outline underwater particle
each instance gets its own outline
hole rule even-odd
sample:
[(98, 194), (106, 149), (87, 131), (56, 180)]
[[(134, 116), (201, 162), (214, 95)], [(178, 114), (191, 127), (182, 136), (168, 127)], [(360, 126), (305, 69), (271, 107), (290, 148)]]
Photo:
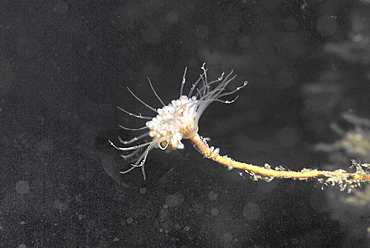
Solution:
[(44, 138), (38, 145), (38, 153), (43, 154), (52, 154), (54, 150), (54, 141), (52, 139), (48, 138)]
[(66, 211), (68, 208), (68, 203), (60, 200), (58, 199), (54, 201), (53, 204), (54, 208), (58, 209), (61, 212)]
[(227, 232), (223, 234), (222, 237), (223, 242), (228, 243), (232, 241), (233, 239), (233, 235), (231, 233)]
[(172, 25), (178, 22), (180, 14), (175, 11), (170, 11), (166, 16), (165, 21), (167, 24)]
[(168, 215), (168, 211), (165, 209), (161, 209), (159, 215), (161, 216), (159, 217), (163, 219), (166, 218)]
[(186, 231), (186, 232), (190, 230), (190, 228), (191, 227), (188, 226), (184, 227), (184, 231)]
[(180, 230), (181, 229), (181, 225), (179, 223), (175, 223), (174, 226), (175, 231), (176, 230)]
[(245, 49), (249, 48), (251, 45), (251, 40), (248, 36), (244, 36), (240, 38), (239, 41), (239, 46)]
[(17, 193), (22, 194), (24, 194), (29, 193), (29, 189), (30, 189), (29, 185), (27, 181), (18, 181), (16, 184), (16, 189)]
[(296, 238), (292, 238), (291, 240), (291, 244), (295, 245), (299, 245), (299, 240)]
[(218, 195), (219, 194), (213, 191), (210, 191), (208, 195), (209, 199), (214, 201), (215, 200), (217, 199)]
[(126, 219), (126, 221), (129, 225), (130, 224), (133, 222), (133, 218), (131, 217), (130, 217)]
[(141, 187), (143, 188), (139, 188), (141, 189), (139, 190), (141, 194), (145, 194), (147, 191), (148, 190), (144, 187)]
[(217, 216), (219, 213), (218, 209), (216, 208), (212, 208), (211, 213), (213, 216)]
[(203, 213), (204, 209), (204, 206), (200, 204), (194, 204), (192, 208), (192, 209), (196, 214), (200, 214)]
[(285, 20), (284, 21), (284, 29), (286, 29), (288, 31), (292, 31), (296, 30), (298, 26), (298, 22), (293, 18), (289, 18)]
[(323, 15), (317, 20), (316, 25), (316, 29), (320, 34), (324, 36), (328, 36), (333, 34), (337, 31), (338, 25), (338, 23), (335, 16), (327, 15)]
[(86, 215), (81, 214), (77, 214), (78, 219), (81, 220), (84, 218), (86, 218)]
[(167, 207), (172, 207), (177, 206), (183, 203), (184, 201), (184, 197), (181, 193), (177, 192), (171, 195), (168, 195), (166, 198), (166, 203)]
[(247, 203), (243, 208), (243, 216), (248, 220), (254, 220), (258, 219), (261, 214), (261, 211), (258, 205), (254, 203)]
[(206, 26), (202, 25), (198, 25), (195, 30), (195, 34), (197, 38), (201, 39), (205, 39), (207, 38), (209, 34), (209, 30)]
[(81, 196), (82, 198), (81, 194), (77, 194), (76, 196), (75, 194), (75, 200), (80, 203), (82, 203), (82, 201)]
[(25, 244), (22, 244), (18, 245), (18, 248), (26, 248), (26, 245)]
[(68, 4), (62, 1), (58, 1), (55, 5), (53, 9), (53, 11), (58, 13), (59, 14), (66, 14), (68, 11)]

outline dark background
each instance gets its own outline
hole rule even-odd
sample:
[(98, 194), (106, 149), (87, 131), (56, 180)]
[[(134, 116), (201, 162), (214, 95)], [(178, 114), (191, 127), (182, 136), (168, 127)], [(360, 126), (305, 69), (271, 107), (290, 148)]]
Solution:
[[(335, 188), (323, 187), (315, 181), (274, 180), (269, 183), (262, 181), (254, 182), (250, 178), (205, 159), (185, 140), (185, 150), (166, 154), (159, 150), (152, 151), (146, 164), (148, 180), (144, 183), (138, 170), (126, 175), (119, 174), (119, 170), (128, 166), (108, 143), (108, 139), (138, 135), (119, 129), (118, 124), (137, 128), (145, 123), (117, 110), (118, 105), (129, 111), (150, 115), (154, 114), (141, 104), (127, 91), (128, 87), (151, 106), (160, 107), (147, 82), (148, 76), (165, 103), (177, 98), (184, 69), (188, 67), (187, 79), (189, 85), (197, 79), (204, 61), (209, 69), (209, 78), (213, 79), (233, 69), (238, 76), (228, 91), (248, 80), (249, 84), (239, 94), (238, 100), (231, 105), (212, 104), (203, 115), (199, 126), (201, 135), (212, 138), (210, 143), (232, 158), (250, 163), (280, 165), (296, 171), (304, 167), (325, 169), (346, 168), (350, 166), (350, 158), (366, 160), (370, 155), (358, 158), (344, 153), (330, 156), (313, 148), (318, 142), (331, 143), (342, 138), (330, 128), (334, 123), (343, 127), (343, 134), (355, 126), (342, 120), (341, 113), (348, 112), (369, 119), (370, 7), (368, 1), (336, 0), (288, 1), (182, 1), (178, 0), (104, 1), (91, 0), (37, 1), (3, 0), (0, 4), (0, 218), (0, 247), (312, 247), (369, 247), (369, 199), (363, 207), (345, 203), (348, 195)], [(345, 165), (336, 164), (340, 155)]]

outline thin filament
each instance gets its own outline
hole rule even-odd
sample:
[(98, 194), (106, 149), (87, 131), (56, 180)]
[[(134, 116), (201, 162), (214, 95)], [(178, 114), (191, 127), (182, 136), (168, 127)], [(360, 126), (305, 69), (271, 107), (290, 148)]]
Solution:
[(164, 107), (165, 105), (164, 103), (157, 93), (154, 88), (149, 77), (147, 77), (149, 84), (153, 92), (156, 97), (160, 102)]
[(151, 118), (153, 117), (143, 116), (140, 114), (138, 115), (130, 112), (118, 106), (117, 107), (117, 108), (129, 115), (132, 116), (136, 117), (136, 118), (149, 120), (153, 119)]
[(186, 81), (186, 77), (187, 67), (185, 67), (185, 68), (181, 84), (180, 91), (180, 96), (184, 95), (183, 94), (184, 84), (185, 86)]
[(157, 112), (155, 108), (152, 107), (146, 103), (137, 96), (128, 88), (127, 88), (130, 93), (141, 103), (148, 108), (155, 112)]
[(119, 125), (119, 127), (125, 130), (130, 131), (138, 131), (143, 130), (148, 128), (149, 127), (145, 126), (138, 128), (132, 128), (126, 127), (122, 125)]
[(129, 140), (124, 140), (119, 136), (118, 135), (118, 140), (123, 144), (125, 145), (133, 143), (136, 141), (148, 136), (149, 136), (149, 132), (145, 133), (139, 136), (133, 138)]

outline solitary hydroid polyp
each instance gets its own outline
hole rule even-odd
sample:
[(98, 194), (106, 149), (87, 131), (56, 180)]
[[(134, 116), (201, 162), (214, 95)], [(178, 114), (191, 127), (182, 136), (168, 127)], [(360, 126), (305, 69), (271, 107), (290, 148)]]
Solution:
[[(141, 114), (135, 114), (119, 107), (120, 110), (130, 115), (147, 121), (144, 127), (134, 129), (121, 126), (123, 129), (133, 131), (146, 131), (130, 140), (126, 141), (119, 138), (124, 147), (118, 147), (111, 141), (109, 141), (112, 146), (117, 149), (124, 152), (121, 156), (125, 159), (131, 159), (135, 158), (131, 168), (120, 173), (127, 173), (137, 167), (141, 167), (144, 180), (146, 177), (144, 167), (149, 152), (154, 148), (159, 148), (168, 152), (178, 149), (183, 149), (184, 145), (181, 139), (190, 139), (204, 156), (226, 166), (230, 169), (236, 168), (246, 171), (254, 180), (263, 179), (270, 182), (274, 177), (285, 178), (290, 178), (304, 180), (310, 178), (314, 178), (326, 185), (338, 185), (343, 191), (346, 187), (349, 190), (360, 185), (365, 182), (370, 182), (369, 165), (356, 163), (355, 165), (356, 171), (351, 174), (343, 170), (327, 171), (323, 171), (308, 169), (303, 169), (300, 171), (291, 171), (279, 166), (274, 168), (267, 164), (263, 167), (251, 164), (236, 161), (226, 156), (219, 155), (219, 149), (208, 145), (206, 139), (201, 137), (198, 133), (198, 129), (199, 120), (206, 108), (213, 102), (232, 103), (237, 99), (230, 100), (224, 100), (221, 98), (235, 93), (247, 85), (246, 81), (240, 86), (231, 91), (227, 92), (225, 90), (228, 84), (236, 77), (232, 71), (226, 75), (223, 72), (217, 80), (208, 81), (207, 74), (207, 70), (203, 63), (201, 75), (196, 82), (192, 84), (187, 94), (184, 94), (184, 88), (186, 81), (186, 68), (184, 73), (180, 89), (180, 95), (178, 99), (172, 100), (167, 106), (161, 99), (148, 78), (149, 84), (154, 94), (163, 107), (157, 109), (150, 106), (129, 90), (132, 95), (145, 106), (156, 113), (155, 117), (142, 116)], [(131, 145), (141, 141), (143, 142), (136, 145)]]
[(234, 90), (229, 92), (225, 92), (226, 86), (237, 76), (231, 71), (227, 76), (223, 73), (215, 80), (208, 82), (207, 71), (203, 63), (202, 70), (203, 72), (195, 83), (191, 87), (187, 94), (184, 93), (184, 88), (186, 81), (186, 68), (184, 73), (180, 89), (180, 95), (178, 99), (173, 100), (166, 106), (163, 101), (156, 92), (150, 80), (148, 79), (149, 84), (154, 94), (163, 106), (161, 108), (155, 109), (146, 103), (129, 90), (134, 97), (148, 108), (157, 113), (156, 117), (148, 117), (135, 114), (121, 108), (119, 109), (132, 116), (142, 119), (149, 119), (143, 127), (137, 129), (133, 129), (121, 126), (123, 129), (135, 131), (142, 130), (148, 131), (128, 141), (119, 140), (125, 145), (128, 145), (138, 141), (150, 137), (151, 141), (146, 141), (138, 145), (123, 147), (118, 147), (110, 141), (111, 145), (117, 149), (129, 153), (122, 155), (126, 159), (140, 153), (140, 154), (130, 169), (120, 173), (126, 173), (137, 167), (141, 167), (144, 178), (146, 177), (144, 167), (148, 154), (152, 148), (159, 148), (168, 152), (178, 149), (183, 149), (184, 145), (181, 139), (190, 139), (196, 135), (198, 131), (198, 126), (199, 120), (205, 110), (212, 102), (216, 101), (226, 103), (232, 103), (236, 98), (231, 101), (220, 99), (223, 97), (232, 94), (246, 86), (247, 82)]

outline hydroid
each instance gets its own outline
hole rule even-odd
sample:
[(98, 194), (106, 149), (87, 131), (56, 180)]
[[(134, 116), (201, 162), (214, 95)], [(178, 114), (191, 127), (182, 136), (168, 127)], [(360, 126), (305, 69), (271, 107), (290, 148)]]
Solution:
[(291, 171), (279, 166), (274, 168), (267, 164), (260, 166), (236, 161), (226, 156), (219, 155), (219, 149), (208, 145), (206, 138), (202, 138), (198, 133), (198, 126), (200, 118), (209, 105), (214, 102), (231, 103), (235, 101), (237, 97), (231, 101), (221, 99), (224, 97), (235, 93), (247, 85), (246, 81), (240, 86), (231, 91), (225, 91), (230, 82), (236, 78), (232, 71), (226, 75), (223, 72), (220, 77), (215, 80), (208, 81), (207, 74), (207, 70), (203, 64), (202, 68), (202, 73), (199, 78), (190, 88), (187, 94), (184, 94), (184, 88), (186, 81), (186, 68), (184, 74), (180, 89), (180, 95), (166, 106), (155, 90), (149, 79), (149, 84), (154, 94), (162, 105), (161, 108), (155, 109), (146, 103), (129, 90), (132, 95), (145, 106), (155, 112), (156, 116), (152, 117), (135, 114), (121, 108), (122, 111), (130, 115), (147, 121), (144, 127), (134, 129), (121, 126), (124, 129), (134, 131), (143, 131), (145, 132), (127, 141), (119, 140), (125, 146), (121, 147), (116, 146), (112, 141), (109, 141), (112, 146), (117, 149), (124, 152), (121, 156), (125, 159), (130, 159), (135, 158), (131, 168), (120, 173), (127, 173), (135, 168), (141, 167), (144, 179), (146, 178), (144, 167), (149, 152), (154, 148), (158, 148), (167, 152), (184, 148), (183, 139), (189, 139), (199, 150), (204, 156), (226, 166), (230, 169), (236, 168), (245, 171), (255, 180), (263, 179), (270, 182), (273, 178), (288, 178), (306, 180), (309, 178), (315, 178), (325, 185), (338, 185), (342, 191), (347, 188), (349, 190), (362, 184), (370, 182), (370, 166), (367, 164), (361, 164), (354, 162), (355, 172), (351, 173), (340, 169), (333, 171), (322, 171), (314, 169), (303, 169), (300, 171)]
[[(119, 107), (120, 110), (134, 117), (141, 119), (147, 119), (145, 126), (135, 129), (119, 126), (125, 130), (138, 131), (144, 130), (146, 132), (127, 141), (119, 140), (126, 147), (118, 147), (111, 141), (109, 141), (112, 146), (117, 149), (126, 152), (121, 156), (126, 159), (131, 158), (137, 155), (136, 161), (133, 163), (131, 168), (120, 173), (126, 173), (137, 167), (141, 167), (144, 179), (146, 178), (144, 167), (149, 152), (154, 148), (158, 148), (167, 152), (184, 148), (183, 139), (190, 139), (197, 135), (199, 121), (206, 108), (213, 102), (231, 103), (237, 99), (230, 101), (220, 99), (223, 97), (234, 93), (247, 85), (247, 82), (230, 92), (224, 92), (227, 85), (236, 77), (232, 71), (226, 75), (223, 73), (215, 80), (209, 82), (207, 76), (207, 70), (203, 63), (202, 70), (203, 72), (198, 79), (190, 88), (187, 94), (184, 93), (186, 69), (184, 73), (180, 89), (180, 98), (172, 100), (167, 106), (156, 92), (150, 80), (148, 79), (151, 89), (158, 100), (162, 103), (163, 107), (156, 109), (147, 104), (137, 96), (130, 90), (129, 91), (133, 96), (145, 106), (155, 112), (157, 116), (151, 117), (143, 116), (139, 114), (135, 114)], [(129, 145), (148, 138), (152, 139), (136, 145), (129, 146)]]

